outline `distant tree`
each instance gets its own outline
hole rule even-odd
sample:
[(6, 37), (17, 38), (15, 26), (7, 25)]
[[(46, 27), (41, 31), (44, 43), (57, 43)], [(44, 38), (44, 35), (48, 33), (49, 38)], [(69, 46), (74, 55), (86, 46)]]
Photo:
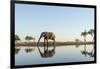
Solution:
[(20, 40), (19, 36), (16, 34), (15, 37), (15, 41), (16, 41)]
[(94, 29), (90, 29), (88, 32), (89, 36), (90, 34), (93, 39), (94, 41)]
[(84, 42), (86, 42), (86, 37), (88, 33), (87, 33), (85, 29), (84, 32), (80, 33), (82, 34), (80, 35), (84, 37)]
[(79, 42), (79, 39), (75, 39), (75, 42)]
[(78, 41), (79, 43), (79, 39), (75, 39), (76, 44), (76, 48), (80, 47), (79, 46)]
[(25, 39), (26, 40), (31, 41), (29, 40), (34, 40), (36, 39), (31, 36), (26, 36)]

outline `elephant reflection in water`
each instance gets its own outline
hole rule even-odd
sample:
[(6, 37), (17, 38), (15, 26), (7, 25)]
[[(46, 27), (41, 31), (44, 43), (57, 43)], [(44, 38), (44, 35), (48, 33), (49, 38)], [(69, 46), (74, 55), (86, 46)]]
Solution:
[[(42, 57), (52, 57), (55, 53), (55, 34), (52, 32), (42, 32), (38, 41), (37, 44), (38, 49), (41, 56)], [(40, 50), (39, 45), (40, 40), (43, 36), (44, 38), (44, 51), (43, 54)], [(48, 40), (53, 40), (53, 49), (52, 50), (48, 50)]]
[(44, 58), (53, 57), (55, 53), (55, 50), (54, 49), (50, 50), (46, 50), (43, 52), (40, 51), (39, 46), (38, 48), (39, 52), (42, 58)]

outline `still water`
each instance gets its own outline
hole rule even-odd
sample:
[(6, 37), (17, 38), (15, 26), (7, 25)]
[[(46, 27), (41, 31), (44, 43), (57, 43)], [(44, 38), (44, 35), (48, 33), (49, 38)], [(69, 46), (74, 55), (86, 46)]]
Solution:
[(57, 63), (61, 63), (66, 62), (66, 63), (71, 62), (77, 62), (90, 61), (94, 61), (94, 46), (92, 45), (85, 45), (87, 46), (83, 45), (78, 45), (80, 46), (74, 45), (68, 45), (70, 46), (66, 45), (68, 46), (60, 46), (56, 47), (55, 51), (52, 51), (52, 47), (49, 47), (50, 52), (48, 54), (46, 53), (45, 55), (44, 48), (42, 47), (40, 47), (40, 52), (37, 47), (22, 47), (24, 46), (20, 47), (16, 47), (15, 52), (15, 65), (28, 65), (43, 64)]

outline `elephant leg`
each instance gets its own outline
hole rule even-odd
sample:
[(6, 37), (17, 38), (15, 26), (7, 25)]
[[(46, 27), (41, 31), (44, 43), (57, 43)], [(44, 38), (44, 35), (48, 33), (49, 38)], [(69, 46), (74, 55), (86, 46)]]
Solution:
[(44, 37), (44, 53), (46, 50), (46, 41)]
[(48, 38), (47, 40), (47, 52), (48, 50)]

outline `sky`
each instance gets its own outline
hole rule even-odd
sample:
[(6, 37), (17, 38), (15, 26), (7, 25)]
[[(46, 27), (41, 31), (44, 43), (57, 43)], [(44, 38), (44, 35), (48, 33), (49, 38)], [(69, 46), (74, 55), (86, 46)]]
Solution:
[[(15, 7), (15, 34), (18, 34), (21, 39), (24, 40), (24, 39), (26, 35), (30, 35), (34, 37), (37, 41), (39, 37), (41, 33), (41, 32), (45, 32), (45, 31), (49, 32), (53, 32), (54, 33), (56, 37), (56, 41), (76, 41), (74, 40), (78, 38), (78, 39), (83, 40), (82, 36), (80, 36), (81, 32), (83, 32), (86, 28), (87, 32), (89, 29), (93, 29), (94, 27), (94, 9), (92, 8), (88, 8), (72, 7), (68, 7), (52, 6), (37, 5), (21, 4), (16, 4)], [(91, 40), (90, 36), (88, 36), (87, 40)]]

